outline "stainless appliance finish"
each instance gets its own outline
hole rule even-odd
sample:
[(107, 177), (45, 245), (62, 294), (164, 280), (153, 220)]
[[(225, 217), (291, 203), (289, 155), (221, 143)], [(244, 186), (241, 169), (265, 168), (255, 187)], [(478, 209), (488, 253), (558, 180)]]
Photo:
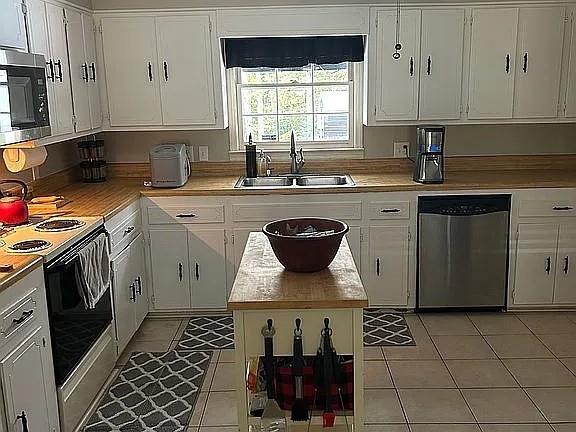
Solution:
[(182, 186), (188, 181), (190, 174), (190, 164), (187, 153), (185, 144), (162, 144), (153, 146), (150, 152), (151, 175), (153, 187), (162, 187), (169, 188)]
[(315, 175), (301, 174), (299, 175), (287, 174), (285, 175), (250, 178), (244, 177), (240, 177), (236, 183), (234, 188), (245, 188), (260, 189), (265, 188), (269, 189), (280, 188), (306, 188), (339, 187), (354, 187), (355, 183), (351, 176), (347, 174), (325, 175)]
[(49, 119), (44, 56), (9, 50), (0, 50), (0, 146), (32, 140), (50, 136), (51, 132)]
[(414, 181), (422, 183), (442, 183), (444, 180), (444, 163), (443, 158), (445, 130), (444, 126), (418, 126), (416, 133), (416, 140), (410, 153), (415, 155), (415, 164), (413, 178)]
[(419, 198), (418, 237), (418, 295), (417, 306), (418, 310), (452, 308), (479, 308), (502, 309), (506, 308), (506, 297), (508, 273), (510, 195), (479, 195), (477, 196), (445, 196), (423, 197)]

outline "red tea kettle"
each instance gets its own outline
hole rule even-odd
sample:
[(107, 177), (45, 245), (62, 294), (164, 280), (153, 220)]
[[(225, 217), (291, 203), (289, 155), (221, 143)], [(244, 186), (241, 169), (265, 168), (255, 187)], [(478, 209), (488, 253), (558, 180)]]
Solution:
[(25, 200), (28, 190), (27, 184), (19, 180), (0, 180), (0, 185), (5, 184), (18, 184), (21, 188), (20, 196), (5, 196), (1, 190), (0, 193), (0, 222), (7, 226), (20, 225), (28, 222), (28, 216), (29, 216), (27, 204)]

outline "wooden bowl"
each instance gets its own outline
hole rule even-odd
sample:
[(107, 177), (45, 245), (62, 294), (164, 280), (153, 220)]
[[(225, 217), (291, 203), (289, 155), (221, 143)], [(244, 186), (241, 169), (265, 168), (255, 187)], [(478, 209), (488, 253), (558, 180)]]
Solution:
[[(280, 263), (289, 271), (304, 273), (317, 272), (329, 266), (338, 252), (343, 237), (349, 230), (348, 225), (341, 221), (323, 218), (291, 218), (270, 222), (263, 227), (262, 231), (268, 237), (273, 251)], [(317, 237), (307, 237), (297, 236), (296, 233), (301, 233), (311, 226), (318, 231), (334, 231), (332, 233)]]

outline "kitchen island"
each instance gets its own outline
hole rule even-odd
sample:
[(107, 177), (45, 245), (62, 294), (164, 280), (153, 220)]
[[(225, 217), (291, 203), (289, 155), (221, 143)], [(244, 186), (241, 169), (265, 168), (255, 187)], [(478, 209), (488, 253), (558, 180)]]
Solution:
[[(228, 301), (228, 309), (233, 311), (234, 319), (236, 362), (235, 380), (237, 393), (238, 421), (241, 432), (247, 432), (249, 423), (249, 402), (246, 387), (246, 366), (249, 359), (264, 355), (263, 340), (260, 329), (272, 318), (276, 332), (274, 338), (274, 356), (291, 357), (294, 325), (296, 318), (300, 318), (302, 322), (304, 356), (315, 356), (320, 340), (320, 333), (325, 318), (329, 318), (334, 347), (339, 354), (353, 356), (354, 404), (354, 417), (347, 420), (355, 432), (361, 431), (363, 426), (363, 308), (368, 305), (367, 297), (346, 239), (344, 238), (335, 259), (327, 269), (314, 273), (295, 273), (286, 271), (276, 258), (266, 237), (262, 233), (252, 232), (249, 237)], [(337, 419), (337, 424), (344, 423)]]

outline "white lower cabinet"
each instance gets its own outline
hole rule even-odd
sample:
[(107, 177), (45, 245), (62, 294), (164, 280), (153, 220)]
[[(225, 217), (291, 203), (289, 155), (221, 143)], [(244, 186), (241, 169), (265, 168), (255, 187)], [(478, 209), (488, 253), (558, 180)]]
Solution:
[(523, 305), (576, 304), (576, 270), (574, 266), (576, 258), (576, 225), (562, 224), (539, 224), (521, 223), (518, 227), (518, 233), (514, 290), (514, 304)]
[(368, 295), (369, 305), (374, 306), (406, 306), (408, 298), (408, 274), (409, 252), (409, 228), (405, 226), (371, 226), (369, 230), (369, 253), (367, 266), (367, 272), (363, 276), (363, 282)]
[[(49, 328), (41, 326), (28, 336), (12, 351), (0, 360), (0, 366), (2, 370), (2, 386), (7, 425), (9, 431), (51, 431), (50, 418), (50, 410), (55, 409), (51, 403), (54, 393), (54, 377), (50, 375), (52, 368), (48, 366), (52, 361), (51, 352), (46, 348), (50, 337), (46, 336)], [(24, 422), (27, 422), (27, 429), (24, 429)]]
[(118, 354), (123, 351), (140, 326), (148, 311), (148, 300), (143, 249), (143, 237), (141, 233), (121, 252), (112, 260), (114, 304), (114, 315)]

